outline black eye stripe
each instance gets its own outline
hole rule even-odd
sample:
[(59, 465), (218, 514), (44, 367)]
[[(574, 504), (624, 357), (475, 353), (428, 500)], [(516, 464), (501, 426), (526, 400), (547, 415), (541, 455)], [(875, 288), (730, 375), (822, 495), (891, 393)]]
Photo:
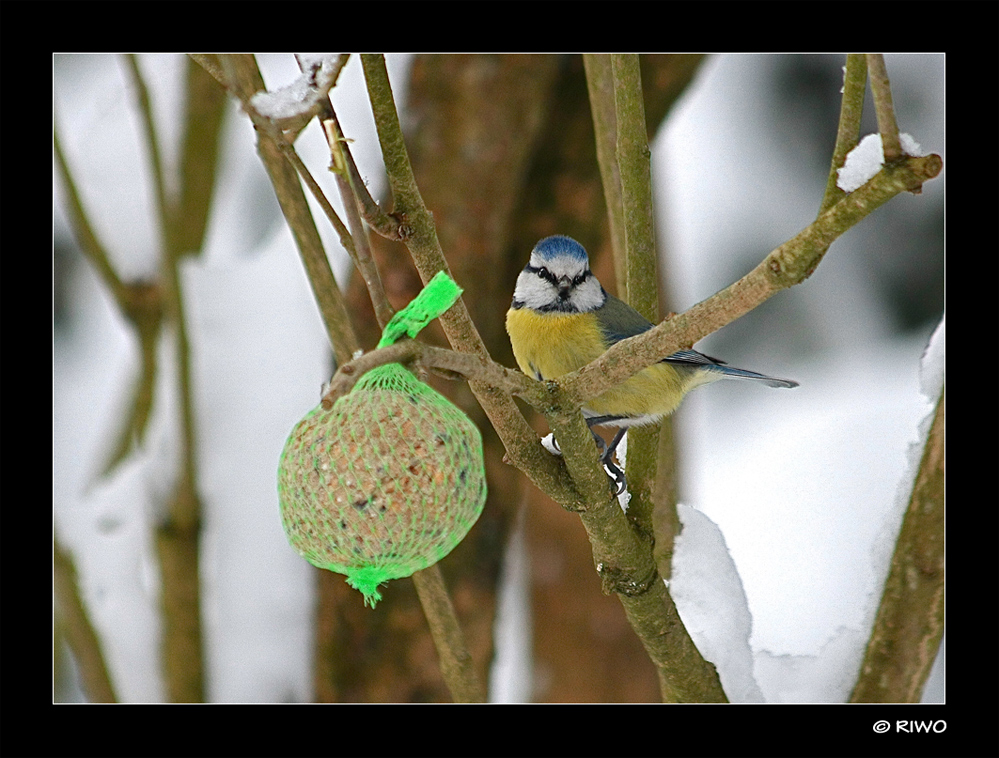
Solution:
[(525, 269), (537, 275), (541, 278), (555, 285), (557, 284), (557, 279), (546, 267), (537, 267), (528, 265)]
[[(544, 267), (537, 267), (528, 265), (526, 269), (558, 287), (558, 278), (551, 271)], [(572, 286), (575, 287), (585, 282), (592, 274), (591, 270), (587, 269), (572, 279)]]

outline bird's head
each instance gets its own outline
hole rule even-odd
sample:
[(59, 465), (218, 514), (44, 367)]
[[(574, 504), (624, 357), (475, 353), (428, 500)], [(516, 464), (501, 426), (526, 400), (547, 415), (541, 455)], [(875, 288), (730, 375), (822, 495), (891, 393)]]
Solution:
[(544, 238), (535, 245), (528, 263), (518, 277), (513, 298), (513, 308), (526, 308), (545, 313), (584, 313), (593, 311), (603, 306), (607, 296), (604, 290), (590, 269), (586, 250), (577, 242), (569, 237), (557, 235)]

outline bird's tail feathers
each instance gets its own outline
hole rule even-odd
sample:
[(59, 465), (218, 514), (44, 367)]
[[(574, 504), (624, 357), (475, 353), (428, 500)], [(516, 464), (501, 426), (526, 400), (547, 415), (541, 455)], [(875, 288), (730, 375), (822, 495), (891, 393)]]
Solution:
[(717, 365), (715, 366), (705, 366), (710, 370), (723, 374), (727, 378), (752, 380), (761, 382), (771, 387), (778, 388), (791, 388), (799, 386), (799, 383), (795, 381), (776, 378), (750, 371), (731, 367), (724, 365)]

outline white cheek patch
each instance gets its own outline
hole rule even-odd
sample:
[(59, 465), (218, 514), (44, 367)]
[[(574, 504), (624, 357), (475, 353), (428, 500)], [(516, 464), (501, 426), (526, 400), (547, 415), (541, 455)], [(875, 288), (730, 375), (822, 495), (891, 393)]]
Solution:
[(548, 282), (533, 272), (524, 271), (518, 277), (514, 295), (514, 299), (528, 308), (535, 310), (539, 310), (557, 300), (557, 290)]
[(570, 298), (571, 302), (577, 311), (582, 312), (589, 312), (597, 309), (603, 306), (605, 301), (605, 293), (596, 278), (591, 275), (587, 280), (575, 288)]

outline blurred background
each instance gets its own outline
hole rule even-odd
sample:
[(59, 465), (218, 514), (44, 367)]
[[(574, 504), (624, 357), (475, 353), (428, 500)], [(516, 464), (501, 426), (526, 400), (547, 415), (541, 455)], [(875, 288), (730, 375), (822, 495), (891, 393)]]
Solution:
[[(673, 419), (687, 552), (677, 558), (673, 591), (685, 622), (734, 701), (837, 702), (849, 696), (870, 629), (940, 379), (921, 377), (921, 357), (943, 317), (943, 207), (946, 170), (942, 55), (887, 55), (899, 129), (944, 159), (944, 172), (918, 195), (901, 194), (834, 243), (814, 275), (696, 346), (734, 365), (801, 382), (793, 392), (723, 382), (691, 394)], [(203, 240), (178, 266), (188, 337), (201, 517), (200, 580), (205, 699), (220, 702), (449, 700), (410, 581), (391, 582), (374, 612), (335, 575), (315, 570), (290, 549), (280, 527), (275, 481), (278, 457), (289, 430), (316, 402), (335, 366), (304, 270), (259, 158), (251, 123), (231, 99), (222, 104)], [(496, 361), (514, 366), (502, 324), (516, 278), (537, 238), (568, 233), (586, 246), (605, 287), (615, 289), (582, 62), (578, 56), (388, 56), (387, 65), (420, 187), (466, 302)], [(159, 340), (149, 430), (114, 457), (144, 358), (134, 331), (78, 248), (68, 222), (65, 181), (54, 172), (54, 515), (56, 536), (75, 562), (79, 585), (121, 701), (158, 702), (168, 698), (160, 663), (162, 572), (153, 542), (185, 451), (180, 423), (176, 329), (167, 323)], [(843, 55), (643, 56), (664, 312), (685, 310), (747, 273), (770, 251), (815, 220), (837, 130)], [(655, 673), (615, 598), (602, 596), (580, 521), (537, 493), (516, 470), (502, 463), (498, 442), (463, 384), (446, 387), (484, 429), (489, 456), (490, 502), (467, 542), (441, 563), (475, 658), (496, 702), (609, 702), (658, 700)], [(55, 55), (53, 123), (88, 217), (121, 280), (153, 282), (162, 276), (163, 231), (133, 77), (121, 55)], [(153, 109), (166, 193), (178, 192), (181, 149), (191, 131), (189, 59), (164, 53), (136, 58)], [(342, 128), (373, 197), (384, 197), (383, 169), (360, 64), (354, 55), (331, 94)], [(313, 204), (315, 220), (367, 350), (376, 342), (370, 307), (329, 224)], [(373, 240), (389, 294), (397, 308), (414, 295), (420, 283), (401, 246)], [(298, 137), (296, 148), (339, 211), (325, 140), (314, 122)], [(56, 701), (85, 699), (56, 622)], [(291, 54), (257, 56), (268, 89), (289, 84), (300, 73)], [(942, 653), (923, 700), (943, 701)], [(868, 101), (862, 135), (878, 131)]]

